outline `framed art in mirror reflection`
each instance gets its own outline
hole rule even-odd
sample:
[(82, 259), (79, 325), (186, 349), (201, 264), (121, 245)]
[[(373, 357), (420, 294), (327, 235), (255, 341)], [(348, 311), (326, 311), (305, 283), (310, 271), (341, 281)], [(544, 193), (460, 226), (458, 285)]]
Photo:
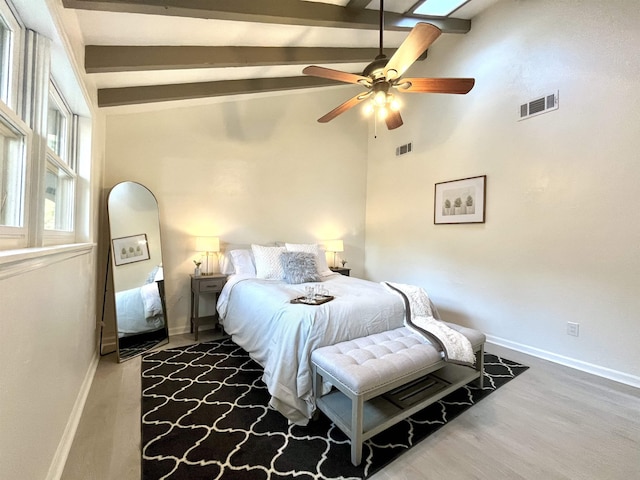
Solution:
[(141, 234), (113, 239), (113, 253), (116, 266), (148, 260), (150, 259), (147, 240), (147, 234)]

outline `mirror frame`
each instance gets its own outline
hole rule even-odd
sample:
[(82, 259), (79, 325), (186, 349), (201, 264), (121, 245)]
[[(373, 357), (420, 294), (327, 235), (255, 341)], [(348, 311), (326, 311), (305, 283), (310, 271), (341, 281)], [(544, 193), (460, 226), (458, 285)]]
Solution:
[[(150, 243), (156, 244), (160, 249), (159, 262), (155, 265), (163, 268), (162, 238), (158, 203), (156, 196), (145, 186), (135, 181), (125, 181), (118, 183), (111, 188), (107, 197), (107, 213), (108, 235), (109, 241), (107, 270), (111, 269), (111, 284), (113, 296), (113, 311), (115, 326), (114, 332), (115, 336), (117, 362), (121, 363), (141, 355), (152, 349), (165, 344), (169, 343), (169, 335), (164, 282), (164, 272), (162, 279), (156, 280), (162, 311), (164, 326), (160, 329), (134, 334), (127, 336), (130, 341), (139, 336), (140, 343), (125, 347), (121, 345), (122, 339), (119, 334), (118, 323), (118, 309), (116, 303), (117, 293), (116, 289), (117, 279), (116, 270), (130, 263), (136, 263), (151, 259), (149, 248)], [(113, 208), (111, 204), (112, 194), (118, 186), (129, 185), (144, 189), (144, 193), (149, 195), (155, 204), (155, 216), (157, 223), (157, 239), (147, 239), (147, 235), (156, 232), (140, 232), (124, 236), (113, 237)], [(141, 252), (136, 252), (142, 260), (126, 260), (117, 262), (114, 247), (114, 241), (129, 237), (134, 238), (144, 235), (144, 240), (139, 248)], [(104, 327), (104, 308), (103, 310), (103, 329)]]

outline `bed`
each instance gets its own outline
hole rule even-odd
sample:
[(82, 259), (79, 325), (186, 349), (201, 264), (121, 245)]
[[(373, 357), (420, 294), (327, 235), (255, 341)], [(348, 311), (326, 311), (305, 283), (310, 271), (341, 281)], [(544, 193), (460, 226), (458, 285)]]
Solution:
[(156, 331), (164, 328), (165, 324), (161, 296), (163, 279), (160, 268), (160, 273), (154, 270), (152, 277), (146, 284), (138, 287), (116, 292), (115, 299), (117, 318), (118, 337), (122, 338), (129, 336)]
[[(230, 275), (217, 304), (222, 326), (235, 343), (247, 351), (252, 358), (264, 368), (263, 379), (271, 396), (270, 406), (284, 415), (290, 422), (305, 425), (316, 410), (312, 387), (311, 352), (317, 348), (403, 326), (404, 305), (401, 299), (377, 283), (334, 273), (322, 265), (318, 269), (318, 275), (313, 281), (291, 283), (277, 273), (270, 278), (261, 267), (261, 256), (252, 257), (257, 271), (251, 271), (248, 255), (245, 251), (246, 268), (235, 268), (236, 273)], [(292, 304), (291, 300), (305, 295), (305, 288), (310, 285), (321, 285), (334, 299), (321, 305)], [(324, 256), (322, 251), (316, 259), (321, 263)], [(277, 269), (277, 261), (272, 261), (271, 267)]]

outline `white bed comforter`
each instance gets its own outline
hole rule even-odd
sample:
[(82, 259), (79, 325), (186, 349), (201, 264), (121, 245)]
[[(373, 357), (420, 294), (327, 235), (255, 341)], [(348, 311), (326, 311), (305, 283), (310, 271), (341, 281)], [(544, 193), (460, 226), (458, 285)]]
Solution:
[(154, 282), (142, 287), (137, 287), (132, 289), (116, 292), (115, 296), (118, 336), (121, 337), (154, 331), (164, 327), (164, 319), (157, 284)]
[(304, 287), (309, 284), (290, 285), (282, 281), (262, 280), (251, 277), (236, 275), (229, 277), (218, 302), (218, 310), (224, 330), (230, 334), (234, 342), (246, 350), (264, 369), (263, 379), (272, 397), (270, 405), (294, 423), (305, 425), (316, 409), (312, 388), (311, 353), (315, 348), (403, 326), (404, 304), (399, 296), (388, 291), (381, 284), (336, 274), (324, 278), (322, 284), (335, 299), (319, 306), (312, 306), (290, 303), (291, 299), (304, 295)]

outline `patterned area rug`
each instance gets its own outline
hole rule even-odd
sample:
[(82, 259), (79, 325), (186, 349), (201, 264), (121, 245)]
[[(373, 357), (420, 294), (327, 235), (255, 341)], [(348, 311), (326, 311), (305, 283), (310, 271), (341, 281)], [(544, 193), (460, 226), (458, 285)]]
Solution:
[(514, 362), (485, 353), (485, 386), (482, 390), (471, 383), (364, 443), (362, 464), (355, 468), (350, 462), (350, 445), (346, 436), (323, 415), (305, 427), (289, 425), (284, 416), (268, 408), (269, 394), (261, 380), (262, 370), (244, 351), (228, 339), (149, 353), (142, 358), (142, 480), (170, 479), (271, 480), (362, 479), (368, 477), (483, 398), (528, 368)]

